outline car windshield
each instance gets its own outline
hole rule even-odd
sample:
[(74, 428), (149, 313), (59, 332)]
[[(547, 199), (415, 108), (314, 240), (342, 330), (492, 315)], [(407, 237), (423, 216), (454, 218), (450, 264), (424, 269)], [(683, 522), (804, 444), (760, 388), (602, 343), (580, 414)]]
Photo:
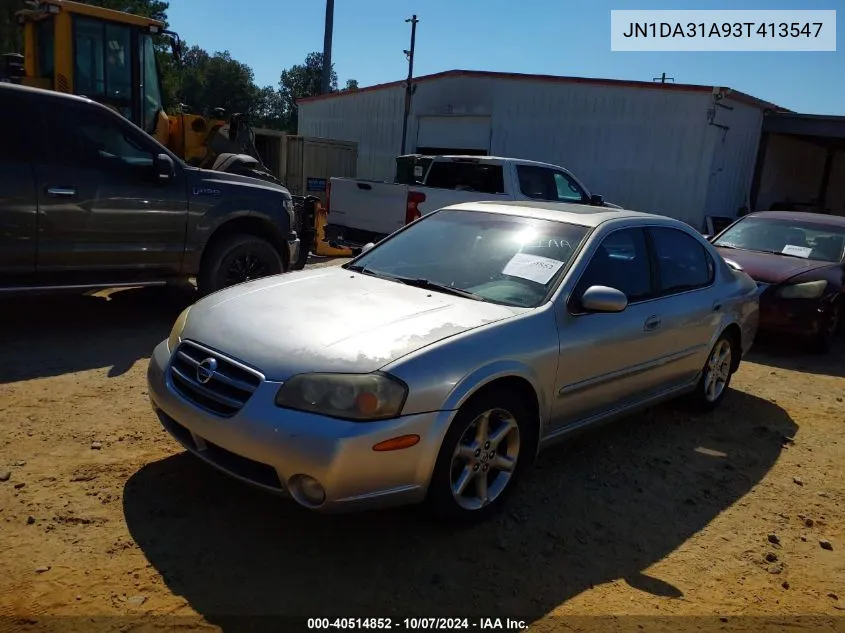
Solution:
[(845, 256), (845, 227), (793, 219), (775, 219), (756, 216), (752, 216), (739, 221), (714, 241), (714, 246), (780, 254), (808, 259), (831, 262), (841, 262)]
[(556, 284), (589, 231), (587, 227), (561, 222), (483, 212), (456, 210), (441, 210), (426, 217), (362, 255), (346, 268), (429, 289), (500, 304), (522, 307), (537, 307)]

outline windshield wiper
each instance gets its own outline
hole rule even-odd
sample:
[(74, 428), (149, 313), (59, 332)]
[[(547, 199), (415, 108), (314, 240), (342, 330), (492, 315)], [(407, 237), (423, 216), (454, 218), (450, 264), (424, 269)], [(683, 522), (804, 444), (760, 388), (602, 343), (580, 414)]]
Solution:
[(442, 284), (423, 278), (410, 278), (390, 275), (390, 278), (407, 285), (423, 289), (427, 289), (463, 297), (480, 301), (487, 301), (487, 299), (477, 294), (470, 291)]

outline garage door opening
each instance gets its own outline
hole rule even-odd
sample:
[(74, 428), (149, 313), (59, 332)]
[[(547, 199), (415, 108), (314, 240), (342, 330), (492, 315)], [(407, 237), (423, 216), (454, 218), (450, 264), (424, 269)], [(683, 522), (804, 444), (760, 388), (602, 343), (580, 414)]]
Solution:
[(490, 149), (491, 135), (491, 117), (482, 115), (443, 115), (441, 116), (419, 116), (417, 120), (416, 152), (420, 154), (439, 155), (470, 155), (483, 156), (488, 155)]
[(771, 113), (764, 118), (763, 129), (751, 193), (752, 210), (795, 210), (845, 216), (845, 117), (835, 117), (786, 113)]

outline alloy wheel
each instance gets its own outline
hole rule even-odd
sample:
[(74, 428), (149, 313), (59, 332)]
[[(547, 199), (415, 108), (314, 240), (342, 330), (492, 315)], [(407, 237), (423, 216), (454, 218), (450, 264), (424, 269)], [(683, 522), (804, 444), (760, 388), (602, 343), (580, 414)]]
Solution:
[(728, 384), (730, 376), (732, 357), (731, 341), (722, 338), (717, 344), (711, 353), (706, 365), (703, 384), (705, 399), (711, 403), (719, 399)]
[(470, 423), (459, 441), (451, 460), (451, 483), (452, 493), (457, 503), (466, 510), (478, 510), (495, 501), (507, 487), (515, 471), (520, 448), (520, 435), (517, 423), (512, 414), (503, 408), (489, 409), (478, 416)]

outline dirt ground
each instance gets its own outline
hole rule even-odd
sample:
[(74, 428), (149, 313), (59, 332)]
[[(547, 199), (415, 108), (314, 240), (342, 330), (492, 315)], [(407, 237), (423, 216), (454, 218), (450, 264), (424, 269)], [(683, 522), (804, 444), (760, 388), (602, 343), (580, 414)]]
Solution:
[(416, 509), (327, 517), (311, 514), (290, 503), (232, 481), (184, 452), (161, 428), (149, 407), (145, 383), (146, 359), (190, 297), (173, 297), (157, 289), (132, 289), (101, 296), (42, 297), (0, 302), (0, 480), (0, 529), (0, 630), (303, 630), (306, 616), (393, 617), (393, 628), (409, 629), (398, 618), (449, 615), (470, 618), (469, 628), (484, 628), (480, 618), (514, 618), (536, 630), (671, 631), (714, 630), (845, 630), (845, 342), (828, 358), (770, 345), (757, 348), (736, 376), (721, 411), (696, 418), (670, 405), (601, 429), (544, 454), (503, 515), (490, 523), (460, 531), (436, 526)]

